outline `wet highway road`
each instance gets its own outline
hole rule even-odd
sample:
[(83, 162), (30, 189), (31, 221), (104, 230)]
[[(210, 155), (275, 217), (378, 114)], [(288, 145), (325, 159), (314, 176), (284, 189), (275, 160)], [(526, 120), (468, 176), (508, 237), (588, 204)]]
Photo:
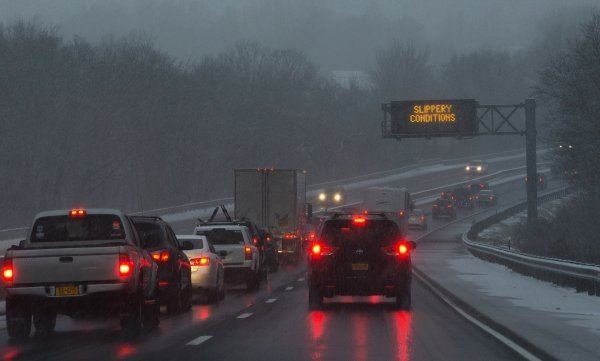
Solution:
[[(66, 317), (60, 317), (54, 334), (44, 337), (37, 335), (22, 344), (8, 342), (5, 330), (0, 330), (0, 357), (5, 360), (264, 360), (518, 360), (508, 348), (457, 314), (415, 277), (413, 283), (413, 307), (411, 311), (398, 311), (391, 309), (391, 300), (380, 297), (353, 298), (345, 296), (327, 300), (323, 311), (309, 311), (307, 305), (308, 292), (305, 279), (305, 267), (301, 264), (282, 268), (278, 273), (271, 275), (258, 292), (246, 294), (243, 287), (229, 286), (226, 301), (210, 306), (196, 302), (191, 312), (162, 319), (160, 329), (137, 340), (124, 340), (119, 331), (118, 321), (74, 321)], [(497, 187), (502, 205), (524, 198), (522, 181), (517, 180)], [(436, 239), (455, 239), (456, 227), (450, 227), (434, 233), (424, 240), (434, 244)], [(445, 220), (430, 222), (430, 229), (445, 224)], [(461, 211), (460, 216), (468, 215), (472, 211)], [(412, 237), (423, 233), (417, 230)]]

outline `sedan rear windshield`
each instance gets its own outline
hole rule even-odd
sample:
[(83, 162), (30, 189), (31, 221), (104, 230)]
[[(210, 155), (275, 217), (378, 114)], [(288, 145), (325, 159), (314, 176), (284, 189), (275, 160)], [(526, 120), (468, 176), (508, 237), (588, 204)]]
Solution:
[(399, 228), (395, 222), (388, 220), (373, 220), (367, 219), (365, 224), (358, 225), (350, 220), (332, 220), (325, 223), (321, 232), (320, 239), (325, 243), (337, 247), (349, 244), (357, 244), (374, 243), (380, 245), (386, 245), (396, 242), (400, 236)]
[(86, 215), (82, 217), (60, 216), (52, 216), (39, 218), (35, 223), (32, 230), (31, 239), (31, 243), (56, 242), (98, 241), (101, 240), (123, 240), (125, 237), (122, 223), (119, 216), (113, 215), (105, 215)]
[(204, 240), (201, 238), (184, 238), (178, 237), (178, 239), (180, 242), (187, 241), (191, 242), (194, 246), (195, 251), (196, 250), (200, 250), (205, 248), (204, 244)]
[(216, 229), (204, 230), (200, 230), (196, 232), (197, 235), (201, 235), (205, 236), (211, 244), (216, 245), (230, 245), (245, 244), (243, 235), (242, 230), (225, 229), (221, 228), (214, 228)]

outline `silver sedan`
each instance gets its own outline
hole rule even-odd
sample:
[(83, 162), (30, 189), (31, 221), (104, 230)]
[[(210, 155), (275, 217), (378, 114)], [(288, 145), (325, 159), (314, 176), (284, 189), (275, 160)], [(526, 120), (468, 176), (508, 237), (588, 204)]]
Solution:
[(221, 258), (212, 245), (205, 236), (191, 235), (177, 235), (178, 242), (189, 241), (194, 244), (194, 249), (184, 251), (190, 261), (192, 286), (193, 292), (205, 294), (209, 303), (214, 303), (225, 298), (224, 277), (224, 267)]

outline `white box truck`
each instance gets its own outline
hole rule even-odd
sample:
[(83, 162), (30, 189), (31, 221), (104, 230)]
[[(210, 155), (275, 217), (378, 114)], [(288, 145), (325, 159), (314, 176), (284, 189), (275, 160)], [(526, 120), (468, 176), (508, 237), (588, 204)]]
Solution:
[(273, 235), (279, 255), (283, 259), (298, 260), (301, 254), (306, 222), (306, 189), (305, 172), (293, 169), (235, 169), (235, 182), (234, 199), (235, 219), (246, 218), (252, 220), (259, 226), (267, 230)]
[(364, 210), (369, 212), (384, 213), (391, 219), (396, 221), (399, 225), (403, 233), (406, 234), (408, 227), (408, 217), (410, 212), (411, 204), (410, 194), (406, 188), (386, 187), (371, 187), (365, 189), (363, 193), (363, 206)]

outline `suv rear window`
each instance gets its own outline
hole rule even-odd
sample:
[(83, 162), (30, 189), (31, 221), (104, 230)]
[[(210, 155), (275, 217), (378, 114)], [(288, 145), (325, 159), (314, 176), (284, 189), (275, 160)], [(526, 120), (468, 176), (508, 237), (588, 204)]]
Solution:
[(115, 215), (103, 214), (101, 215), (87, 215), (83, 217), (73, 217), (65, 215), (44, 217), (37, 219), (32, 229), (31, 240), (32, 243), (52, 242), (68, 242), (87, 241), (110, 240), (123, 240), (125, 237), (122, 223), (119, 217)]
[(163, 229), (159, 223), (143, 222), (135, 222), (134, 225), (142, 242), (145, 248), (168, 248), (169, 246), (167, 238)]
[(380, 245), (387, 245), (396, 242), (401, 234), (398, 226), (395, 222), (388, 220), (367, 219), (366, 224), (357, 227), (351, 220), (334, 220), (326, 221), (321, 231), (320, 238), (324, 243), (337, 247), (347, 244), (355, 244), (376, 243)]
[(211, 244), (216, 245), (230, 245), (245, 244), (243, 234), (241, 230), (218, 228), (208, 230), (198, 230), (195, 234), (205, 236)]

